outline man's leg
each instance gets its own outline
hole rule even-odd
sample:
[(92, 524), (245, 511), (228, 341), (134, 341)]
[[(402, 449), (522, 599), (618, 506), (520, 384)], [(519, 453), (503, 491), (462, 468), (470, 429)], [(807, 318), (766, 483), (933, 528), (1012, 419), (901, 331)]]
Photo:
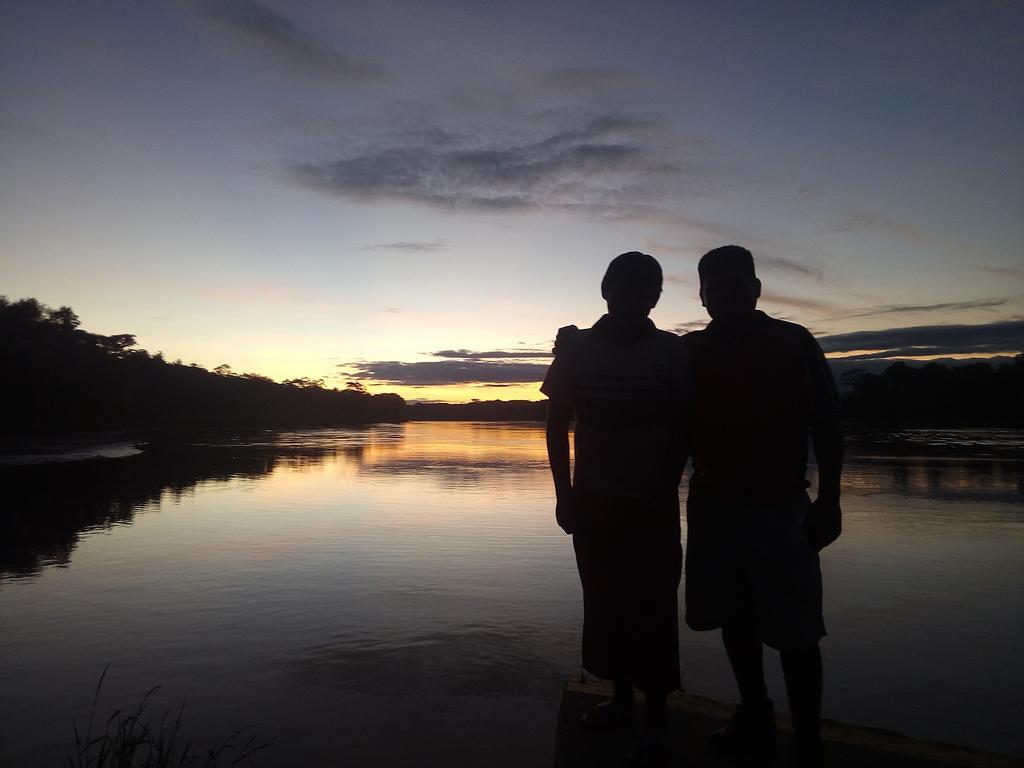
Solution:
[(725, 754), (750, 756), (775, 754), (776, 748), (776, 733), (772, 702), (768, 699), (763, 667), (763, 646), (758, 632), (753, 624), (732, 624), (723, 626), (722, 634), (725, 647), (740, 693), (741, 703), (734, 716), (726, 726), (714, 732), (712, 736), (712, 743), (717, 750)]
[(779, 642), (773, 645), (779, 649), (792, 719), (795, 766), (818, 766), (822, 764), (823, 752), (821, 737), (821, 706), (823, 683), (822, 662), (819, 639), (826, 634), (822, 613), (822, 586), (819, 553), (807, 540), (801, 527), (811, 504), (804, 495), (796, 500), (794, 521), (798, 530), (791, 529), (779, 537), (781, 558), (777, 563), (781, 576), (778, 583), (800, 585), (792, 592), (781, 591), (775, 596), (781, 599), (776, 605), (779, 609), (774, 622)]
[(821, 759), (820, 716), (823, 681), (822, 662), (819, 644), (815, 644), (780, 649), (780, 655), (789, 701), (793, 729), (794, 747), (798, 765), (819, 766)]

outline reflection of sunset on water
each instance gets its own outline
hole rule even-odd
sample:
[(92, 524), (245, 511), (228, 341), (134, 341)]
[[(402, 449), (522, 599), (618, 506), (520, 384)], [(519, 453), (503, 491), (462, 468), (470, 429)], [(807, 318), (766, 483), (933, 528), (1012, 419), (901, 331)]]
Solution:
[[(474, 704), (520, 695), (525, 677), (540, 679), (532, 706), (541, 708), (579, 668), (580, 593), (570, 539), (557, 528), (542, 424), (422, 422), (338, 429), (251, 433), (186, 446), (152, 447), (141, 455), (84, 468), (70, 464), (23, 475), (37, 478), (21, 495), (38, 506), (37, 515), (69, 514), (60, 537), (24, 540), (0, 552), (0, 614), (15, 617), (0, 635), (0, 672), (9, 701), (24, 701), (47, 716), (32, 722), (0, 700), (0, 714), (12, 732), (49, 727), (63, 734), (70, 694), (39, 690), (41, 677), (57, 675), (63, 692), (90, 692), (107, 659), (119, 659), (109, 694), (135, 696), (134, 683), (158, 681), (196, 703), (195, 720), (214, 733), (238, 722), (294, 722), (294, 701), (315, 701), (296, 761), (316, 766), (330, 747), (320, 739), (372, 695), (374, 722), (385, 722), (394, 702), (381, 696), (382, 679), (404, 698), (409, 674), (448, 707), (465, 695)], [(845, 533), (823, 553), (829, 635), (822, 644), (831, 670), (825, 705), (828, 716), (941, 740), (949, 732), (965, 743), (1012, 752), (1021, 745), (1012, 725), (1016, 690), (992, 681), (1020, 675), (1024, 530), (1018, 432), (946, 431), (899, 436), (856, 436), (850, 440), (843, 501)], [(717, 634), (682, 629), (680, 645), (684, 685), (692, 692), (730, 701), (735, 693)], [(777, 668), (769, 664), (769, 686), (782, 690)], [(457, 669), (436, 662), (461, 653)]]
[(979, 460), (967, 461), (948, 459), (920, 459), (916, 460), (855, 457), (847, 462), (843, 477), (844, 493), (863, 495), (890, 494), (936, 498), (993, 499), (1011, 500), (1024, 496), (1024, 462), (1009, 460)]
[[(319, 450), (318, 454), (280, 457), (269, 477), (260, 478), (261, 494), (280, 503), (324, 506), (325, 520), (336, 505), (334, 498), (339, 493), (362, 501), (362, 509), (372, 509), (374, 522), (411, 528), (458, 521), (479, 523), (490, 515), (508, 520), (507, 512), (499, 514), (499, 510), (512, 503), (520, 516), (539, 511), (538, 525), (545, 526), (550, 482), (543, 425), (510, 423), (416, 422), (400, 425), (379, 425), (360, 433), (353, 430), (326, 430), (307, 433)], [(288, 433), (289, 445), (302, 444), (302, 433)], [(353, 505), (346, 505), (346, 521), (352, 522)], [(473, 499), (471, 504), (460, 503), (459, 498)]]
[[(399, 425), (379, 425), (362, 431), (344, 430), (319, 430), (307, 433), (287, 433), (287, 440), (267, 446), (304, 446), (303, 434), (319, 449), (315, 455), (279, 455), (274, 466), (272, 484), (276, 490), (301, 485), (302, 480), (288, 475), (315, 473), (349, 478), (368, 473), (392, 475), (396, 482), (472, 485), (474, 480), (485, 481), (474, 473), (489, 470), (486, 480), (488, 489), (526, 483), (533, 491), (549, 482), (543, 425), (526, 423), (413, 422)], [(914, 496), (1011, 500), (1024, 493), (1024, 460), (1010, 456), (977, 458), (957, 456), (897, 455), (853, 443), (848, 451), (843, 478), (844, 493), (856, 495), (892, 494)], [(817, 476), (812, 463), (808, 477), (814, 485)], [(686, 480), (681, 488), (685, 495)]]
[(277, 461), (272, 481), (276, 484), (290, 482), (279, 475), (317, 473), (341, 476), (356, 476), (362, 473), (389, 473), (408, 481), (426, 480), (434, 476), (439, 482), (447, 469), (466, 479), (476, 470), (500, 470), (487, 478), (487, 484), (500, 486), (512, 481), (536, 484), (538, 472), (547, 480), (547, 460), (543, 427), (536, 424), (509, 424), (449, 422), (413, 422), (406, 424), (373, 428), (352, 445), (350, 433), (344, 435), (347, 445), (332, 449), (330, 431), (320, 431), (316, 438), (322, 452), (314, 456), (286, 456)]

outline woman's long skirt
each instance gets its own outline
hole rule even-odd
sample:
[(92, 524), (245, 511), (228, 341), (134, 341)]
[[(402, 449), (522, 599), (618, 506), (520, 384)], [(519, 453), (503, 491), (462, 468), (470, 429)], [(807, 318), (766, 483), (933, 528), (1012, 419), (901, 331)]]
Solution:
[(678, 591), (682, 567), (679, 496), (674, 491), (652, 499), (635, 499), (577, 493), (579, 519), (574, 535), (574, 547), (584, 595), (583, 667), (598, 678), (628, 681), (648, 693), (667, 693), (681, 686), (678, 643)]

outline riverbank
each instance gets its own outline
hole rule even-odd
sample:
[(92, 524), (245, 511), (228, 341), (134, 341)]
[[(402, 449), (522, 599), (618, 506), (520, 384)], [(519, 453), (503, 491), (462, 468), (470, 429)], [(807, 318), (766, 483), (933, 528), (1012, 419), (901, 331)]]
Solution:
[[(1024, 768), (1024, 758), (1001, 755), (951, 744), (910, 738), (898, 732), (826, 720), (822, 728), (828, 764), (831, 768), (985, 768)], [(634, 735), (631, 729), (605, 734), (587, 731), (579, 723), (580, 717), (586, 710), (611, 696), (611, 685), (601, 681), (569, 681), (563, 690), (557, 725), (555, 768), (617, 768)], [(712, 754), (709, 741), (712, 731), (723, 726), (735, 712), (734, 707), (709, 698), (677, 691), (669, 697), (671, 747), (675, 760), (692, 768), (724, 768), (731, 764)], [(777, 713), (776, 720), (780, 741), (781, 763), (785, 765), (790, 752), (792, 731), (789, 716)], [(638, 696), (638, 704), (643, 705), (642, 696)]]

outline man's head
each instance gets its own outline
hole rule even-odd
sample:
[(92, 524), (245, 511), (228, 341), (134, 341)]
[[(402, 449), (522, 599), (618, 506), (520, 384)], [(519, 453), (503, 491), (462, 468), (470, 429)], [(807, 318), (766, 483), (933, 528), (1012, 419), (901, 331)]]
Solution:
[(744, 319), (753, 314), (761, 291), (761, 284), (756, 276), (752, 255), (747, 249), (734, 245), (728, 245), (708, 251), (700, 260), (698, 267), (700, 282), (700, 298), (712, 319), (727, 323)]
[(622, 254), (611, 260), (601, 284), (602, 297), (607, 301), (610, 314), (623, 316), (646, 317), (657, 303), (662, 291), (662, 271), (660, 265), (652, 256), (635, 251)]

